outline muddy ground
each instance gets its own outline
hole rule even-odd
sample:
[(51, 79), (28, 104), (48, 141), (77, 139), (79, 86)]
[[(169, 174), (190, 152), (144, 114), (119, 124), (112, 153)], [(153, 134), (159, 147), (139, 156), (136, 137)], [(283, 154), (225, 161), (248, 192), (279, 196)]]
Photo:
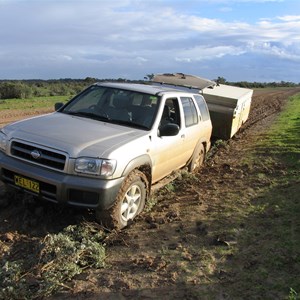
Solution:
[[(261, 172), (260, 166), (250, 168), (242, 159), (245, 155), (255, 151), (254, 142), (263, 138), (263, 134), (283, 107), (290, 95), (300, 92), (300, 89), (283, 89), (285, 90), (255, 92), (249, 118), (237, 135), (227, 143), (221, 143), (218, 148), (214, 148), (204, 166), (195, 176), (184, 175), (154, 195), (151, 201), (155, 202), (152, 208), (144, 212), (127, 228), (121, 232), (111, 232), (106, 239), (106, 268), (87, 270), (67, 284), (67, 288), (49, 298), (56, 299), (234, 299), (236, 286), (234, 282), (237, 271), (229, 271), (233, 264), (246, 269), (251, 267), (249, 261), (237, 261), (234, 254), (228, 251), (230, 246), (239, 244), (239, 233), (245, 226), (245, 222), (235, 219), (234, 202), (241, 209), (249, 204), (263, 186), (269, 184), (268, 180), (255, 180), (255, 172)], [(0, 257), (8, 256), (11, 260), (25, 258), (48, 233), (57, 233), (70, 224), (77, 224), (84, 220), (93, 221), (93, 213), (71, 208), (57, 208), (50, 204), (42, 204), (32, 203), (19, 198), (12, 201), (0, 210)], [(0, 115), (1, 125), (23, 117), (22, 112), (16, 111)], [(253, 293), (249, 298), (258, 299)], [(219, 246), (221, 250), (216, 252), (215, 248)], [(273, 299), (282, 297), (276, 295)], [(229, 231), (234, 227), (235, 231)]]

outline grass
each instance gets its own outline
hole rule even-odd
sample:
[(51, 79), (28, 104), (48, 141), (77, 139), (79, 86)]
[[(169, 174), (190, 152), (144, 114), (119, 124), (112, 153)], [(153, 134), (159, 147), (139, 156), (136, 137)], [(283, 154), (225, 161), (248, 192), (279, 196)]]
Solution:
[(264, 139), (256, 143), (256, 153), (247, 158), (256, 169), (253, 174), (249, 174), (249, 186), (265, 181), (264, 185), (259, 185), (257, 196), (252, 199), (250, 204), (244, 212), (243, 231), (236, 249), (234, 258), (230, 266), (227, 264), (228, 272), (232, 274), (230, 288), (232, 297), (254, 299), (299, 299), (300, 281), (300, 183), (300, 95), (291, 98), (284, 110), (273, 124), (269, 131), (264, 135)]
[(267, 137), (262, 142), (258, 144), (258, 149), (264, 150), (268, 147), (269, 155), (278, 161), (285, 164), (288, 168), (289, 172), (295, 168), (299, 170), (300, 158), (300, 149), (299, 145), (300, 137), (300, 95), (291, 97), (289, 102), (285, 110), (272, 126), (269, 132)]
[(70, 96), (50, 96), (46, 97), (37, 97), (29, 99), (0, 99), (0, 111), (7, 110), (16, 110), (14, 109), (22, 110), (41, 109), (39, 108), (48, 109), (54, 109), (54, 104), (58, 102), (65, 102), (70, 99)]

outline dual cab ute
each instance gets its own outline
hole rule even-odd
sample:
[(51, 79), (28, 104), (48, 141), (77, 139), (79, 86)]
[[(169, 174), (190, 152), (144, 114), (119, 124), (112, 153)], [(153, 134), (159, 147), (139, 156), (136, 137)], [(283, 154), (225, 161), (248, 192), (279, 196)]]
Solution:
[(205, 100), (199, 93), (181, 90), (163, 85), (116, 83), (100, 83), (92, 85), (65, 104), (56, 104), (56, 112), (13, 123), (0, 130), (0, 180), (9, 186), (31, 194), (35, 197), (53, 202), (95, 209), (98, 221), (110, 227), (122, 228), (142, 211), (151, 191), (151, 186), (176, 170), (186, 167), (192, 172), (200, 166), (209, 147), (212, 130), (211, 120)]

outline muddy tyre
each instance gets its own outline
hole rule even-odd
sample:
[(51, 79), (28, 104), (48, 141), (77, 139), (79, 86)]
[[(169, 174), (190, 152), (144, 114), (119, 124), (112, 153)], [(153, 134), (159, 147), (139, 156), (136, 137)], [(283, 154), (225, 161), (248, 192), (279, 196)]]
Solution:
[(188, 171), (191, 172), (196, 172), (202, 165), (204, 161), (205, 153), (204, 147), (202, 143), (200, 143), (196, 148), (193, 154), (193, 156), (188, 166)]
[(130, 221), (132, 220), (143, 210), (147, 196), (148, 190), (148, 182), (146, 177), (143, 173), (138, 170), (134, 170), (134, 171), (130, 173), (124, 181), (118, 194), (116, 198), (115, 204), (109, 210), (103, 211), (96, 211), (96, 215), (98, 222), (102, 223), (105, 227), (111, 229), (115, 228), (117, 229), (121, 229), (127, 226)]

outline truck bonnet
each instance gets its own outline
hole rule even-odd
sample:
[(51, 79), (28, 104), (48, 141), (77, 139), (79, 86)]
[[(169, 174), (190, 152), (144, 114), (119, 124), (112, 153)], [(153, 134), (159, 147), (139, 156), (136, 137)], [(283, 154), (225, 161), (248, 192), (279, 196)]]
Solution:
[(88, 156), (97, 157), (108, 157), (110, 152), (118, 148), (118, 146), (123, 145), (137, 138), (147, 134), (147, 131), (139, 130), (123, 126), (85, 118), (58, 113), (54, 113), (46, 115), (32, 118), (14, 123), (6, 126), (4, 130), (10, 140), (13, 138), (58, 150), (68, 153), (70, 157)]

